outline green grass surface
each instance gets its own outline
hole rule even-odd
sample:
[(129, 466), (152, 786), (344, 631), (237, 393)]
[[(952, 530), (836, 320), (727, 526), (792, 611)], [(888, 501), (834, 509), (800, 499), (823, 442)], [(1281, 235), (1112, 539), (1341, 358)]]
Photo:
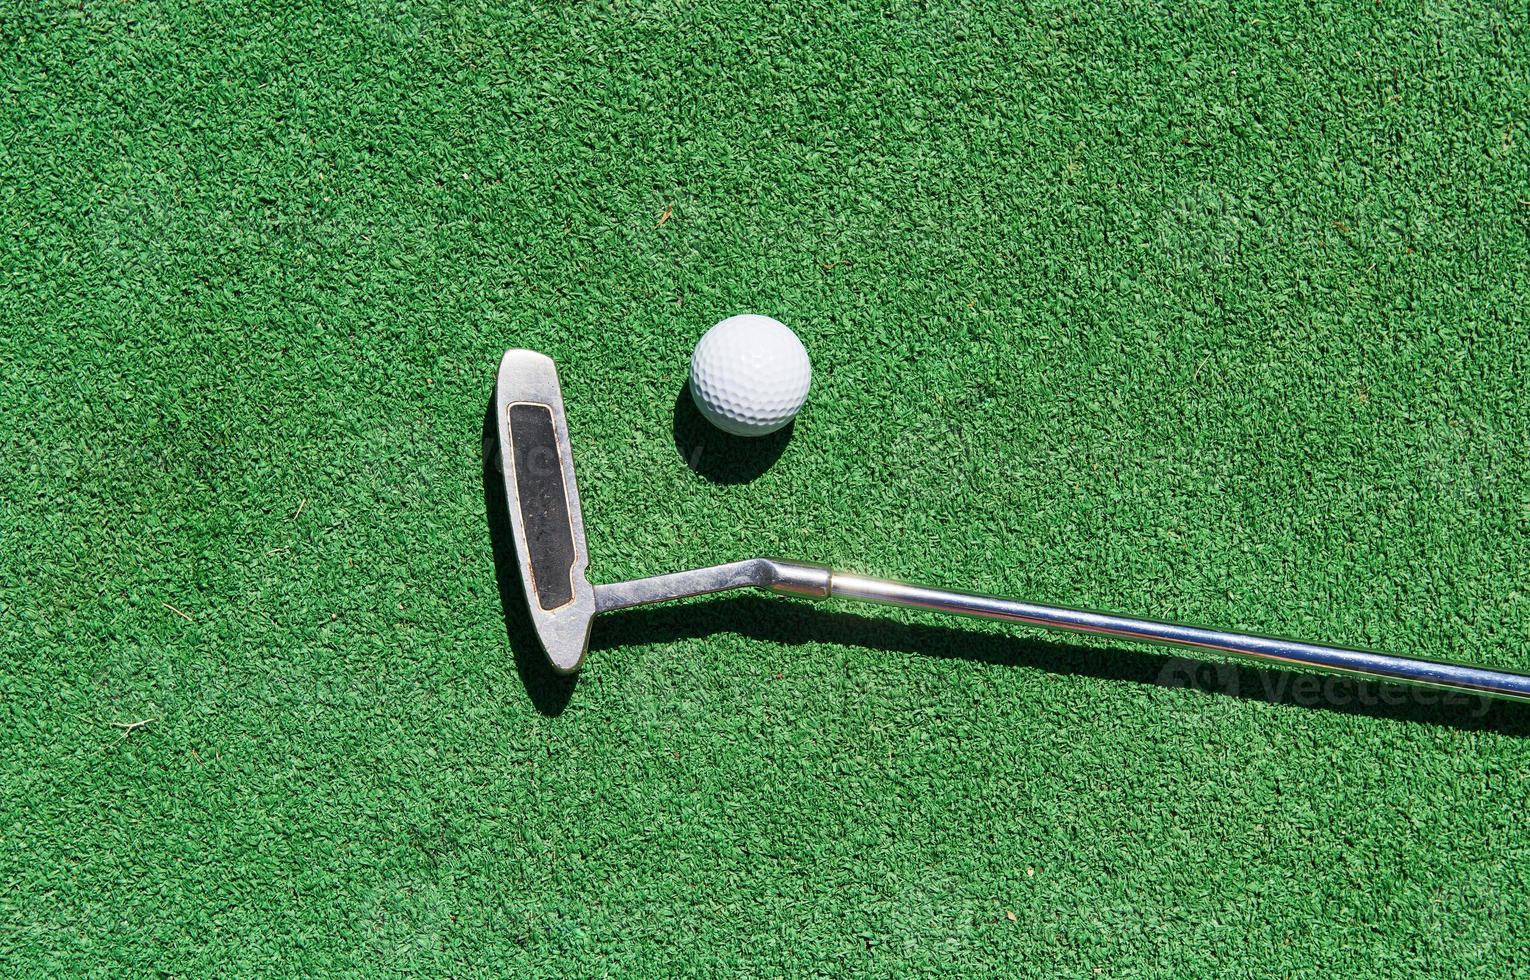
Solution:
[[(1155, 652), (906, 614), (749, 598), (601, 619), (586, 671), (572, 691), (547, 684), (500, 605), (479, 439), (497, 356), (510, 345), (552, 353), (563, 374), (597, 582), (765, 553), (1000, 593), (1530, 669), (1530, 15), (1523, 0), (1300, 5), (739, 3), (186, 5), (84, 0), (5, 7), (0, 95), (0, 452), (0, 966), (7, 974), (406, 971), (586, 975), (1012, 974), (1523, 975), (1530, 969), (1530, 721), (1510, 706), (1363, 703), (1377, 691), (1249, 670), (1200, 671)], [(817, 362), (811, 401), (772, 465), (673, 433), (690, 347), (711, 322), (740, 310), (773, 314), (797, 328)]]

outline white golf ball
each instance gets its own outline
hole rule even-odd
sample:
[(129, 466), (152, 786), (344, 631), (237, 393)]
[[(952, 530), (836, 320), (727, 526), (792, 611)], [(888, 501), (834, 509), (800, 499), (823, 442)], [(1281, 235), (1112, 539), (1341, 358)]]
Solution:
[(789, 423), (803, 406), (811, 384), (811, 363), (802, 343), (789, 327), (768, 316), (745, 314), (726, 318), (712, 327), (699, 341), (691, 358), (690, 387), (693, 399), (701, 414), (723, 431), (740, 436), (761, 436), (777, 431)]

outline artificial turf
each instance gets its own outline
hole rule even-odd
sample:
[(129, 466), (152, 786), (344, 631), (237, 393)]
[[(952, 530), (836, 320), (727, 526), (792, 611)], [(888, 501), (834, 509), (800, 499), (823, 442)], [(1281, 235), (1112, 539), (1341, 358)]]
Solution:
[[(510, 591), (479, 439), (498, 354), (511, 345), (548, 351), (562, 371), (597, 582), (768, 553), (985, 591), (1530, 669), (1530, 129), (1530, 14), (1524, 1), (1222, 4), (612, 2), (188, 4), (80, 0), (0, 9), (0, 324), (0, 966), (7, 974), (408, 972), (591, 975), (1017, 974), (1524, 975), (1530, 970), (1530, 721), (1512, 705), (1450, 704), (1270, 671), (1202, 669), (1158, 652), (892, 612), (748, 597), (635, 612), (598, 621), (586, 671), (571, 689), (540, 673)], [(714, 320), (742, 310), (773, 314), (796, 328), (816, 360), (814, 392), (790, 436), (750, 450), (700, 432), (680, 399), (690, 346)]]

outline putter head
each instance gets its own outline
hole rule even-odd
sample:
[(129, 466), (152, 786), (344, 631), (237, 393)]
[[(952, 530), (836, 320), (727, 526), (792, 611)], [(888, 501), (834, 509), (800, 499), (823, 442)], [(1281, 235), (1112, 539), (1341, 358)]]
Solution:
[(496, 404), (499, 447), (506, 499), (527, 610), (548, 660), (556, 671), (567, 675), (577, 671), (586, 652), (595, 607), (594, 590), (586, 578), (587, 548), (559, 380), (552, 358), (523, 348), (505, 352), (497, 375)]

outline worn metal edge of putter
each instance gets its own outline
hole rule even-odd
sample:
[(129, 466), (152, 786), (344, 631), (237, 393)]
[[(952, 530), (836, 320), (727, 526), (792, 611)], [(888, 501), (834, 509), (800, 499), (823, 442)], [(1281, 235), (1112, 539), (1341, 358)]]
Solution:
[(1198, 627), (906, 584), (835, 571), (818, 564), (770, 558), (759, 558), (592, 587), (586, 579), (587, 552), (560, 390), (553, 360), (535, 352), (514, 349), (505, 354), (498, 376), (499, 434), (506, 492), (528, 610), (550, 664), (561, 673), (575, 673), (585, 655), (593, 615), (619, 609), (744, 588), (817, 599), (834, 597), (1022, 623), (1045, 628), (1186, 647), (1272, 666), (1323, 672), (1519, 701), (1530, 701), (1530, 675), (1480, 666)]

